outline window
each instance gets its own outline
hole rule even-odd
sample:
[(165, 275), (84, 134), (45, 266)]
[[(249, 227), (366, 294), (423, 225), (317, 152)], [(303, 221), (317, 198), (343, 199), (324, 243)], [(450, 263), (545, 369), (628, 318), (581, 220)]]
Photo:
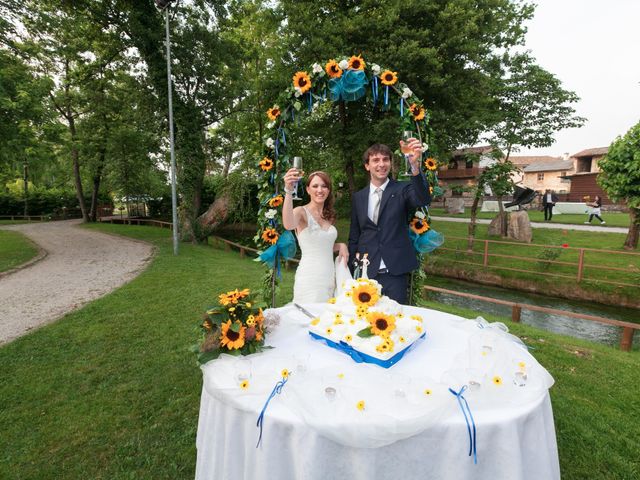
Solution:
[(544, 173), (538, 173), (537, 175), (537, 179), (539, 182), (544, 181)]

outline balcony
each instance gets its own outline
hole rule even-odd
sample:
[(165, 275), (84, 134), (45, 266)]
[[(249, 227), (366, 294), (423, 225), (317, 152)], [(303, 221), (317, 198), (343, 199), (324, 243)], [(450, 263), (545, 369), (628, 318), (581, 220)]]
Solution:
[(438, 170), (438, 178), (443, 180), (450, 179), (456, 179), (477, 178), (483, 170), (477, 166), (472, 168), (462, 168), (454, 169)]

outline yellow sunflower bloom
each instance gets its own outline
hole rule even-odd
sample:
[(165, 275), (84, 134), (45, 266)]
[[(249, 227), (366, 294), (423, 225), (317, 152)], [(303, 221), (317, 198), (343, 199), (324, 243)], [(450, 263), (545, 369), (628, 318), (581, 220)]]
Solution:
[(343, 72), (336, 61), (333, 59), (328, 61), (325, 67), (325, 70), (328, 75), (332, 78), (337, 78), (341, 77)]
[(237, 333), (231, 329), (231, 320), (226, 321), (228, 322), (222, 324), (221, 333), (221, 337), (220, 342), (222, 346), (226, 346), (230, 350), (239, 349), (243, 347), (245, 343), (245, 333), (246, 327), (242, 326), (241, 325)]
[(370, 312), (367, 316), (367, 320), (371, 326), (371, 332), (376, 335), (382, 336), (386, 336), (390, 334), (395, 328), (395, 324), (396, 318), (392, 315), (388, 315), (381, 312)]
[(398, 80), (397, 73), (389, 70), (385, 70), (380, 76), (381, 82), (384, 85), (390, 86), (395, 84)]
[(272, 169), (274, 165), (274, 161), (268, 157), (264, 157), (259, 163), (260, 168), (264, 171), (268, 171)]
[(246, 390), (249, 388), (249, 381), (247, 380), (242, 380), (244, 381), (240, 382), (240, 385), (239, 385), (241, 389)]
[(493, 377), (492, 381), (495, 385), (500, 386), (501, 386), (503, 382), (501, 377), (496, 375), (496, 376)]
[(334, 296), (332, 299), (331, 297), (328, 301), (329, 304), (334, 304), (336, 303), (336, 299)]
[(422, 333), (423, 329), (421, 326), (416, 326), (415, 328), (416, 332), (421, 333)]
[(428, 170), (433, 171), (437, 169), (437, 161), (433, 158), (430, 157), (426, 159), (424, 163), (425, 166)]
[(319, 318), (315, 318), (313, 319), (312, 319), (310, 323), (314, 326), (319, 324), (320, 320)]
[(279, 236), (276, 230), (272, 228), (268, 228), (263, 231), (262, 236), (264, 242), (272, 244), (272, 245), (276, 243), (279, 237)]
[(274, 208), (278, 207), (282, 205), (284, 200), (282, 196), (283, 195), (277, 195), (273, 197), (268, 201), (268, 205), (273, 208)]
[(350, 69), (357, 70), (364, 70), (366, 66), (366, 64), (360, 55), (357, 56), (351, 56), (348, 62), (348, 66)]
[(361, 400), (356, 403), (356, 408), (360, 411), (364, 411), (366, 405), (364, 400)]
[(333, 329), (331, 327), (327, 327), (325, 331), (325, 332), (327, 335), (331, 335), (333, 333)]
[(424, 394), (428, 396), (432, 394), (432, 390), (427, 388), (427, 389), (424, 390)]
[(376, 351), (383, 353), (388, 352), (392, 352), (394, 347), (394, 343), (390, 338), (386, 337), (382, 337), (383, 341), (376, 347)]
[(413, 103), (409, 108), (413, 116), (414, 120), (418, 121), (424, 119), (426, 113), (424, 107), (420, 105)]
[(352, 288), (352, 300), (356, 306), (364, 306), (368, 307), (374, 305), (380, 298), (376, 288), (372, 285), (368, 284), (362, 284), (356, 286)]
[(275, 105), (273, 107), (267, 110), (267, 114), (268, 118), (272, 121), (274, 121), (280, 116), (281, 112), (279, 106)]
[(255, 326), (256, 322), (254, 315), (250, 315), (247, 317), (246, 324), (251, 327), (251, 326)]
[(410, 228), (417, 234), (421, 234), (429, 230), (430, 228), (427, 222), (423, 219), (417, 218), (419, 217), (415, 217), (411, 220), (410, 224)]
[(353, 338), (352, 335), (349, 334), (345, 336), (344, 339), (347, 342), (351, 342)]
[(299, 71), (293, 77), (293, 83), (294, 87), (302, 93), (309, 91), (312, 85), (311, 80), (307, 72)]
[(286, 379), (289, 377), (290, 373), (287, 369), (283, 369), (281, 372), (281, 376)]
[(526, 363), (524, 361), (520, 361), (518, 364), (519, 369), (522, 371), (524, 371), (526, 367)]

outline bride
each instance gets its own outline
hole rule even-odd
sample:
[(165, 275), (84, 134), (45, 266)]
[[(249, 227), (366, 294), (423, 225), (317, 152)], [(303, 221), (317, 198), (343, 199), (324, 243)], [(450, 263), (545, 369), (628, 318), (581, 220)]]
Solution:
[(314, 303), (325, 302), (333, 296), (335, 287), (335, 273), (333, 253), (337, 251), (339, 259), (345, 266), (348, 259), (348, 249), (345, 243), (336, 243), (337, 231), (334, 225), (336, 216), (333, 206), (333, 200), (331, 181), (326, 173), (319, 171), (310, 174), (306, 183), (306, 190), (310, 197), (310, 202), (303, 206), (294, 208), (292, 196), (296, 184), (300, 179), (300, 172), (293, 167), (284, 175), (285, 197), (282, 214), (284, 229), (295, 231), (301, 251), (301, 259), (295, 275), (293, 303)]

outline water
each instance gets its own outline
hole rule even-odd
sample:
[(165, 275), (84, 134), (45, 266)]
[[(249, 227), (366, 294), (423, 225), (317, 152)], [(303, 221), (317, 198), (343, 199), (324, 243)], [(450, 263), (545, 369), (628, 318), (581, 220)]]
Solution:
[[(430, 277), (426, 284), (455, 291), (479, 295), (486, 297), (546, 307), (578, 313), (582, 313), (612, 319), (636, 323), (640, 323), (640, 310), (636, 309), (610, 306), (593, 303), (586, 301), (582, 302), (482, 285), (438, 277)], [(544, 330), (614, 346), (619, 346), (622, 331), (620, 327), (559, 315), (522, 309), (521, 316), (521, 322)], [(428, 294), (430, 299), (443, 303), (511, 318), (511, 307), (462, 297), (455, 295), (429, 291)], [(634, 350), (640, 349), (640, 331), (636, 330), (633, 344)]]

